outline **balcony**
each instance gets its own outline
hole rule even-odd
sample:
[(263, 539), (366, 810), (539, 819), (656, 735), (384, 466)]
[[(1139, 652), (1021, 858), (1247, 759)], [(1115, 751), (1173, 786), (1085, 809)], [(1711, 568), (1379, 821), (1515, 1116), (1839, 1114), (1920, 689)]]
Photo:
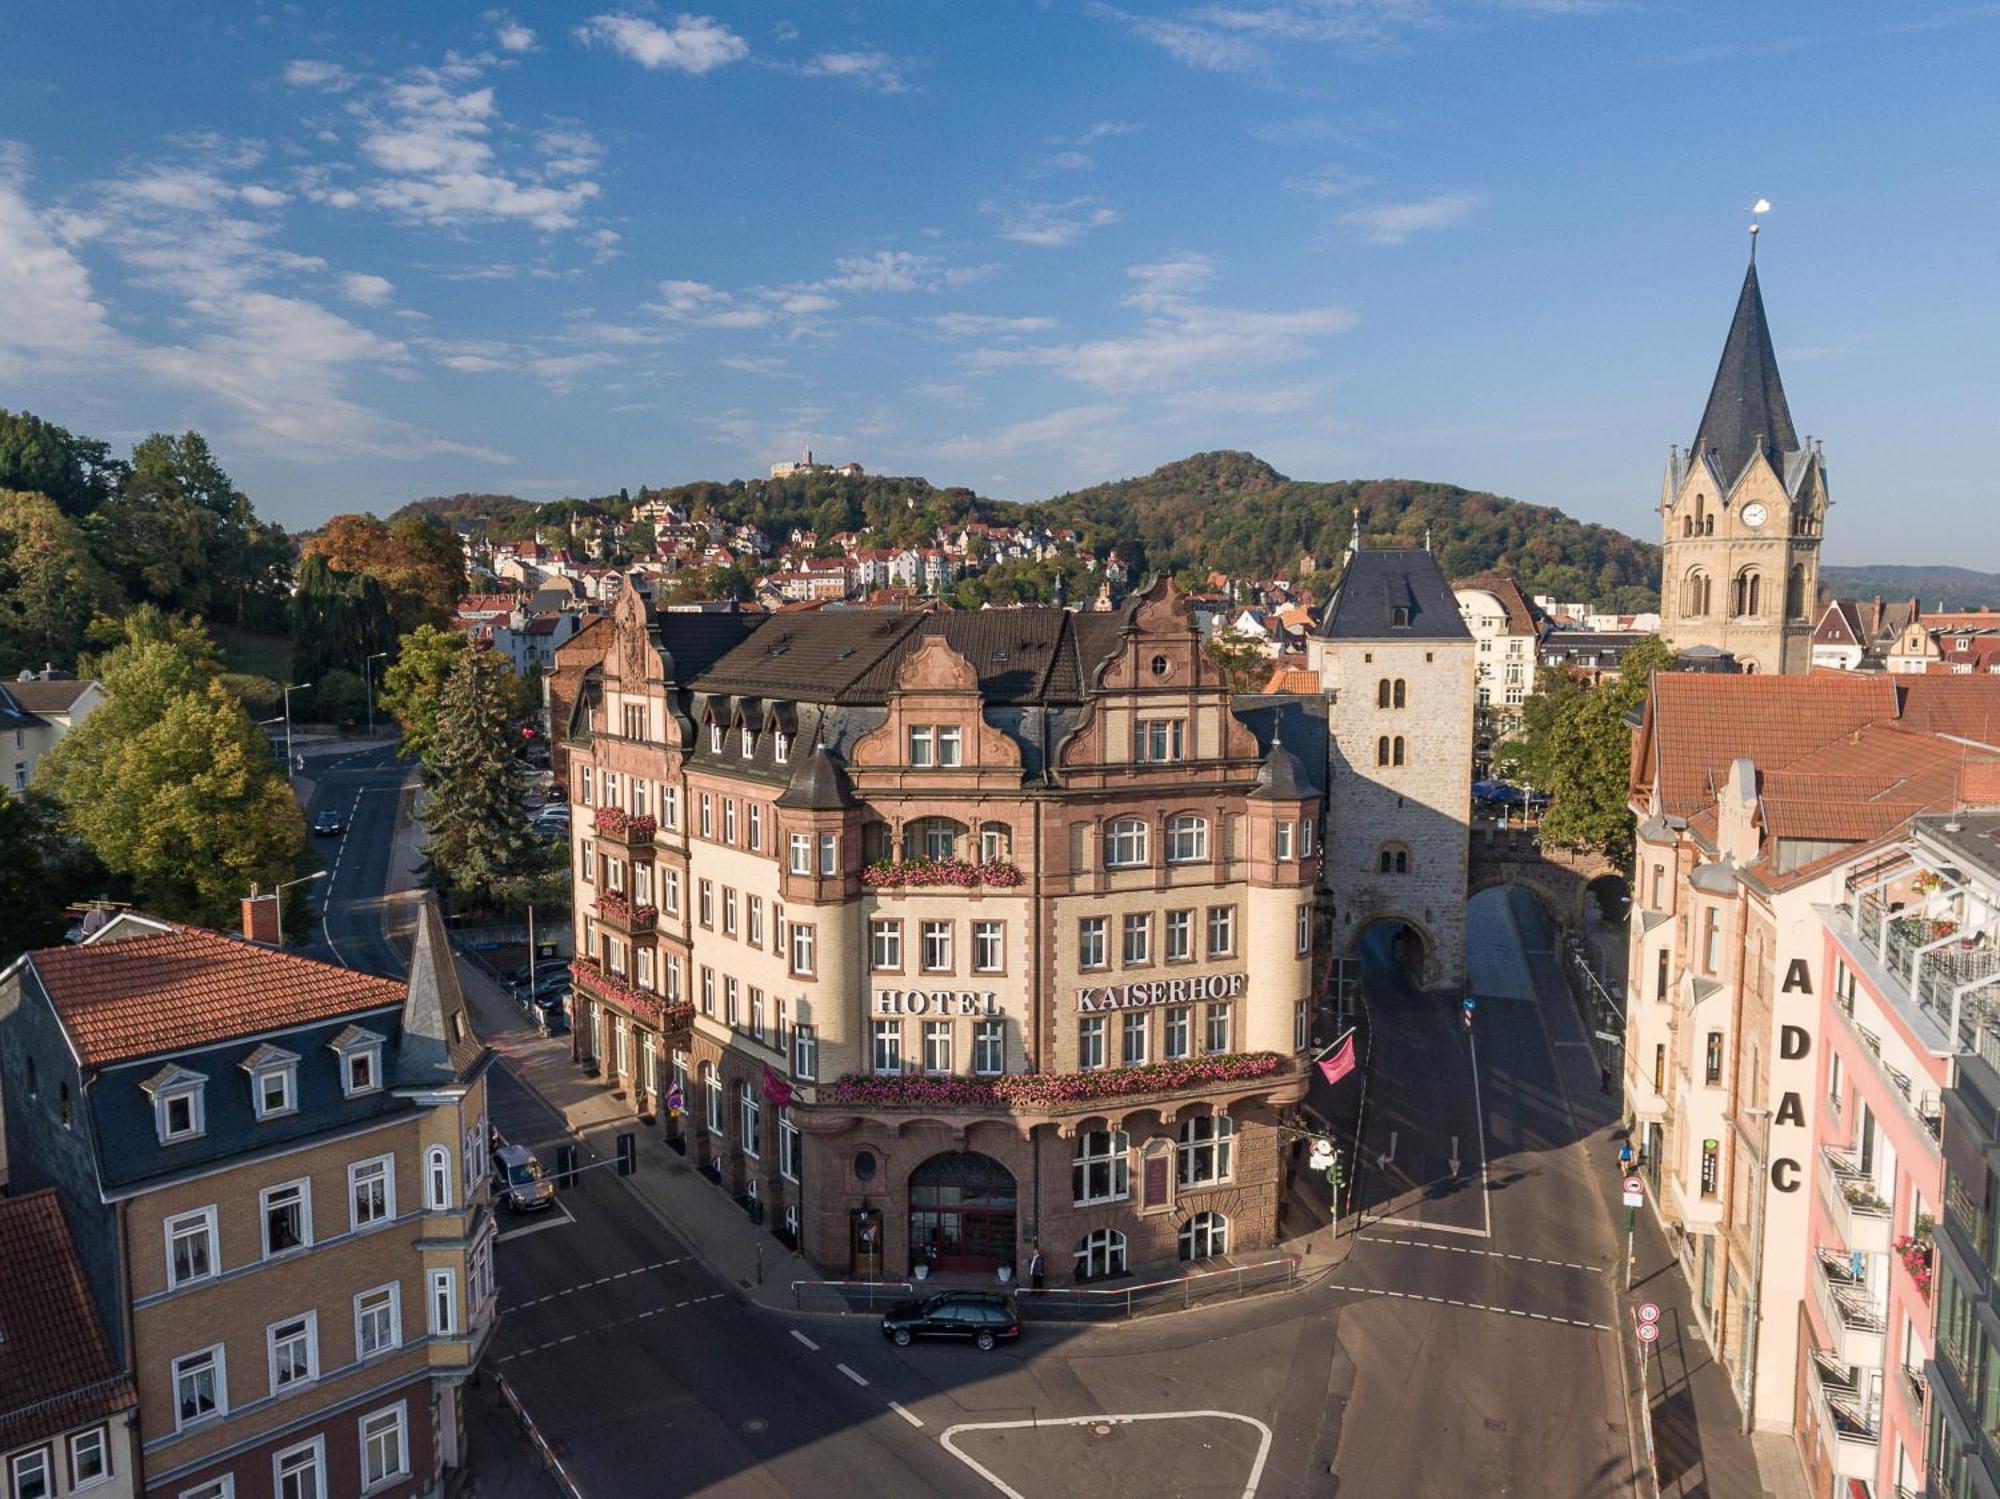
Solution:
[(1843, 1247), (1871, 1254), (1887, 1254), (1890, 1248), (1890, 1205), (1881, 1199), (1871, 1178), (1856, 1167), (1848, 1156), (1831, 1149), (1821, 1150), (1818, 1178), (1820, 1193)]
[(691, 1002), (684, 1000), (669, 1000), (633, 985), (621, 977), (607, 974), (596, 961), (579, 957), (571, 963), (570, 970), (577, 988), (599, 1001), (617, 1006), (644, 1022), (657, 1027), (668, 1038), (687, 1033), (692, 1026), (693, 1010)]
[(652, 934), (657, 927), (658, 911), (654, 905), (632, 905), (625, 896), (607, 891), (600, 895), (595, 904), (598, 917), (603, 924), (626, 935), (639, 936)]
[(651, 855), (657, 830), (657, 820), (649, 815), (635, 815), (616, 807), (599, 807), (593, 815), (592, 823), (594, 834), (602, 843), (623, 849), (634, 855)]
[(1885, 1319), (1871, 1304), (1865, 1284), (1853, 1276), (1847, 1259), (1821, 1248), (1815, 1255), (1815, 1271), (1812, 1284), (1815, 1301), (1832, 1343), (1832, 1355), (1844, 1365), (1880, 1368), (1885, 1352)]
[(1961, 925), (1951, 913), (1953, 893), (1924, 893), (1917, 913), (1889, 910), (1878, 891), (1857, 895), (1849, 909), (1859, 939), (1903, 988), (1908, 998), (1961, 1046), (2000, 1067), (2000, 959), (2000, 947), (1992, 930)]
[(1880, 1441), (1880, 1416), (1868, 1411), (1851, 1377), (1816, 1349), (1807, 1360), (1816, 1414), (1836, 1476), (1872, 1482), (1876, 1475)]

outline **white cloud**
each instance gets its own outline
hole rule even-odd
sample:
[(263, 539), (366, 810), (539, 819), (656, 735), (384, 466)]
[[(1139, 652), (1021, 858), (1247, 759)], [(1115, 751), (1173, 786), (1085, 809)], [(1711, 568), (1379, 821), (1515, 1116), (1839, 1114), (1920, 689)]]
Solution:
[(1339, 133), (1332, 121), (1316, 116), (1302, 116), (1287, 120), (1270, 122), (1249, 127), (1247, 133), (1253, 138), (1270, 144), (1283, 145), (1304, 144), (1329, 140)]
[(519, 53), (533, 50), (536, 42), (536, 33), (530, 27), (511, 20), (503, 20), (495, 33), (498, 45), (505, 51)]
[(1062, 201), (1034, 201), (1006, 207), (985, 204), (983, 210), (1000, 218), (1000, 237), (1014, 242), (1042, 247), (1060, 247), (1074, 243), (1092, 230), (1118, 223), (1118, 212), (1090, 197), (1078, 197)]
[(292, 87), (331, 92), (343, 92), (353, 87), (357, 80), (353, 74), (339, 64), (322, 60), (298, 59), (287, 63), (284, 73), (286, 83)]
[(1353, 210), (1342, 217), (1344, 222), (1360, 230), (1371, 243), (1383, 246), (1399, 246), (1415, 235), (1453, 227), (1464, 223), (1484, 204), (1484, 195), (1475, 192), (1457, 191), (1400, 203), (1384, 204)]
[(714, 17), (680, 14), (669, 28), (631, 14), (602, 14), (593, 17), (575, 33), (587, 45), (602, 44), (651, 71), (666, 69), (700, 75), (748, 56), (749, 43)]
[(954, 337), (994, 337), (1048, 330), (1056, 325), (1056, 319), (1043, 316), (1021, 316), (1013, 317), (967, 313), (946, 313), (932, 320), (940, 330)]
[(1183, 388), (1227, 371), (1260, 369), (1290, 363), (1306, 355), (1317, 341), (1350, 328), (1354, 316), (1342, 308), (1324, 307), (1268, 312), (1217, 306), (1196, 299), (1215, 277), (1216, 267), (1210, 257), (1188, 254), (1128, 269), (1134, 287), (1124, 302), (1142, 314), (1138, 330), (1130, 334), (1067, 344), (1004, 348), (982, 346), (968, 358), (974, 369), (1041, 368), (1114, 393)]
[(106, 308), (93, 294), (90, 276), (82, 261), (60, 242), (50, 223), (33, 209), (24, 196), (0, 176), (0, 304), (9, 310), (0, 320), (0, 377), (18, 378), (32, 370), (78, 366), (95, 359), (117, 341)]
[(1265, 50), (1251, 42), (1209, 27), (1172, 19), (1134, 15), (1106, 6), (1097, 11), (1122, 23), (1135, 36), (1158, 47), (1185, 65), (1208, 72), (1247, 73), (1265, 66), (1268, 60)]
[(989, 463), (1029, 454), (1040, 456), (1052, 451), (1065, 455), (1075, 468), (1105, 467), (1104, 455), (1123, 436), (1124, 409), (1115, 405), (1091, 404), (1053, 411), (1038, 417), (1017, 421), (983, 433), (962, 435), (934, 444), (929, 453), (938, 460), (953, 463)]
[(1366, 185), (1369, 179), (1337, 164), (1327, 163), (1302, 174), (1286, 179), (1282, 185), (1286, 191), (1324, 200), (1347, 195)]
[(1138, 133), (1143, 127), (1136, 122), (1117, 120), (1101, 120), (1093, 123), (1068, 143), (1079, 146), (1087, 146), (1108, 138)]
[(659, 300), (643, 305), (643, 310), (672, 321), (717, 328), (755, 328), (768, 324), (773, 316), (767, 308), (739, 303), (732, 294), (708, 284), (690, 280), (670, 280), (659, 283)]
[(991, 274), (991, 266), (950, 266), (936, 256), (901, 250), (888, 250), (836, 258), (835, 274), (821, 283), (824, 287), (841, 290), (887, 292), (926, 292), (968, 284)]
[(341, 281), (342, 294), (350, 301), (366, 306), (382, 306), (388, 302), (394, 290), (393, 283), (381, 276), (368, 273), (352, 272), (344, 275)]
[(773, 375), (785, 372), (789, 362), (779, 356), (733, 355), (722, 358), (719, 362), (725, 367), (743, 373), (765, 375)]
[(514, 219), (551, 231), (575, 227), (583, 208), (600, 193), (598, 184), (581, 175), (599, 163), (602, 148), (584, 131), (568, 128), (544, 132), (536, 141), (544, 164), (537, 170), (507, 170), (497, 160), (492, 141), (495, 128), (502, 123), (491, 86), (461, 91), (449, 87), (438, 70), (421, 69), (387, 89), (376, 105), (360, 112), (365, 124), (360, 148), (367, 159), (387, 175), (361, 189), (360, 198), (386, 210), (435, 225)]
[(795, 316), (805, 316), (830, 311), (840, 306), (838, 300), (818, 292), (801, 290), (772, 293), (775, 305), (780, 312)]
[(818, 54), (803, 66), (802, 71), (809, 75), (847, 78), (882, 94), (906, 92), (909, 87), (896, 60), (888, 54), (880, 51), (831, 51)]

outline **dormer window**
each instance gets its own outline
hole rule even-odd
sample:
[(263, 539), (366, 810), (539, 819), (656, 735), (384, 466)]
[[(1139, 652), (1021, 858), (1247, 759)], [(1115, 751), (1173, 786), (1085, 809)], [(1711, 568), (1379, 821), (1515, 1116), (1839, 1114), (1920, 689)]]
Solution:
[(170, 1065), (142, 1085), (152, 1097), (155, 1109), (156, 1131), (160, 1144), (171, 1144), (201, 1137), (205, 1132), (205, 1077), (176, 1065)]
[(382, 1086), (382, 1056), (384, 1037), (356, 1026), (348, 1026), (331, 1041), (330, 1048), (337, 1054), (343, 1097), (352, 1098), (378, 1091)]
[(789, 759), (789, 736), (782, 730), (777, 730), (774, 735), (773, 744), (773, 759), (776, 764), (787, 764)]
[(753, 729), (746, 723), (741, 730), (741, 757), (748, 759), (754, 756), (755, 735)]
[(1406, 605), (1392, 606), (1392, 613), (1391, 626), (1397, 628), (1407, 628), (1410, 624), (1410, 608)]
[(254, 1111), (259, 1121), (294, 1114), (298, 1107), (297, 1080), (298, 1056), (267, 1044), (255, 1049), (241, 1064), (250, 1076)]
[(724, 729), (722, 724), (718, 721), (712, 721), (710, 727), (710, 748), (712, 753), (720, 754), (723, 749), (723, 739)]

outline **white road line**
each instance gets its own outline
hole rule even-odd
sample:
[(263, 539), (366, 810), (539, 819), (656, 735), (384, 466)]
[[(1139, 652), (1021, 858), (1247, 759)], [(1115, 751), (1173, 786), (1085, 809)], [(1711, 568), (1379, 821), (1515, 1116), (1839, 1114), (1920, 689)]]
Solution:
[(844, 1363), (837, 1363), (836, 1368), (847, 1377), (858, 1385), (866, 1386), (871, 1382), (853, 1369)]
[(1487, 1179), (1487, 1156), (1485, 1144), (1486, 1120), (1480, 1086), (1477, 1046), (1477, 1030), (1468, 1033), (1470, 1049), (1472, 1078), (1475, 1095), (1476, 1141), (1480, 1159), (1480, 1194), (1484, 1215), (1486, 1237), (1491, 1237), (1490, 1191)]
[(1388, 1217), (1369, 1221), (1400, 1227), (1450, 1233), (1482, 1238), (1491, 1236), (1489, 1229), (1429, 1222), (1424, 1220), (1395, 1217)]
[(1570, 1325), (1602, 1331), (1612, 1331), (1609, 1325), (1513, 1308), (1467, 1301), (1460, 1301), (1419, 1293), (1327, 1281), (1328, 1289), (1364, 1295), (1459, 1306), (1469, 1309)]
[(1203, 1409), (1123, 1415), (1089, 1415), (961, 1424), (947, 1429), (939, 1439), (943, 1448), (982, 1477), (1008, 1499), (1025, 1499), (1019, 1492), (986, 1467), (954, 1445), (954, 1438), (963, 1433), (997, 1430), (1039, 1429), (1048, 1427), (1118, 1425), (1148, 1421), (1206, 1418), (1237, 1421), (1256, 1427), (1260, 1435), (1259, 1448), (1242, 1493), (1242, 1499), (1255, 1499), (1273, 1440), (1272, 1428), (1254, 1417), (1220, 1410)]
[(888, 1402), (889, 1407), (910, 1424), (921, 1429), (925, 1424), (921, 1419), (893, 1399)]
[(793, 1329), (790, 1335), (810, 1351), (820, 1351), (820, 1346), (800, 1331)]
[[(1439, 1244), (1387, 1236), (1373, 1236), (1369, 1242), (1451, 1252), (1583, 1271), (1602, 1274), (1604, 1267), (1575, 1262), (1558, 1261), (1541, 1257), (1510, 1252), (1485, 1250), (1454, 1244)], [(1398, 1220), (1383, 1219), (1377, 1222), (1393, 1222)], [(1441, 1225), (1425, 1225), (1430, 1228)]]

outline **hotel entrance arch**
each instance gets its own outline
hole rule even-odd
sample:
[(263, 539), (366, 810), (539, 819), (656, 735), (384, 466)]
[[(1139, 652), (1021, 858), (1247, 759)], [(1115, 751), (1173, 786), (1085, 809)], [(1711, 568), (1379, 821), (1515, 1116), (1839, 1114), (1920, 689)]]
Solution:
[(1015, 1262), (1017, 1189), (1013, 1176), (999, 1161), (978, 1152), (946, 1152), (928, 1158), (910, 1174), (908, 1189), (910, 1246), (913, 1264), (926, 1263), (938, 1271), (985, 1272)]

